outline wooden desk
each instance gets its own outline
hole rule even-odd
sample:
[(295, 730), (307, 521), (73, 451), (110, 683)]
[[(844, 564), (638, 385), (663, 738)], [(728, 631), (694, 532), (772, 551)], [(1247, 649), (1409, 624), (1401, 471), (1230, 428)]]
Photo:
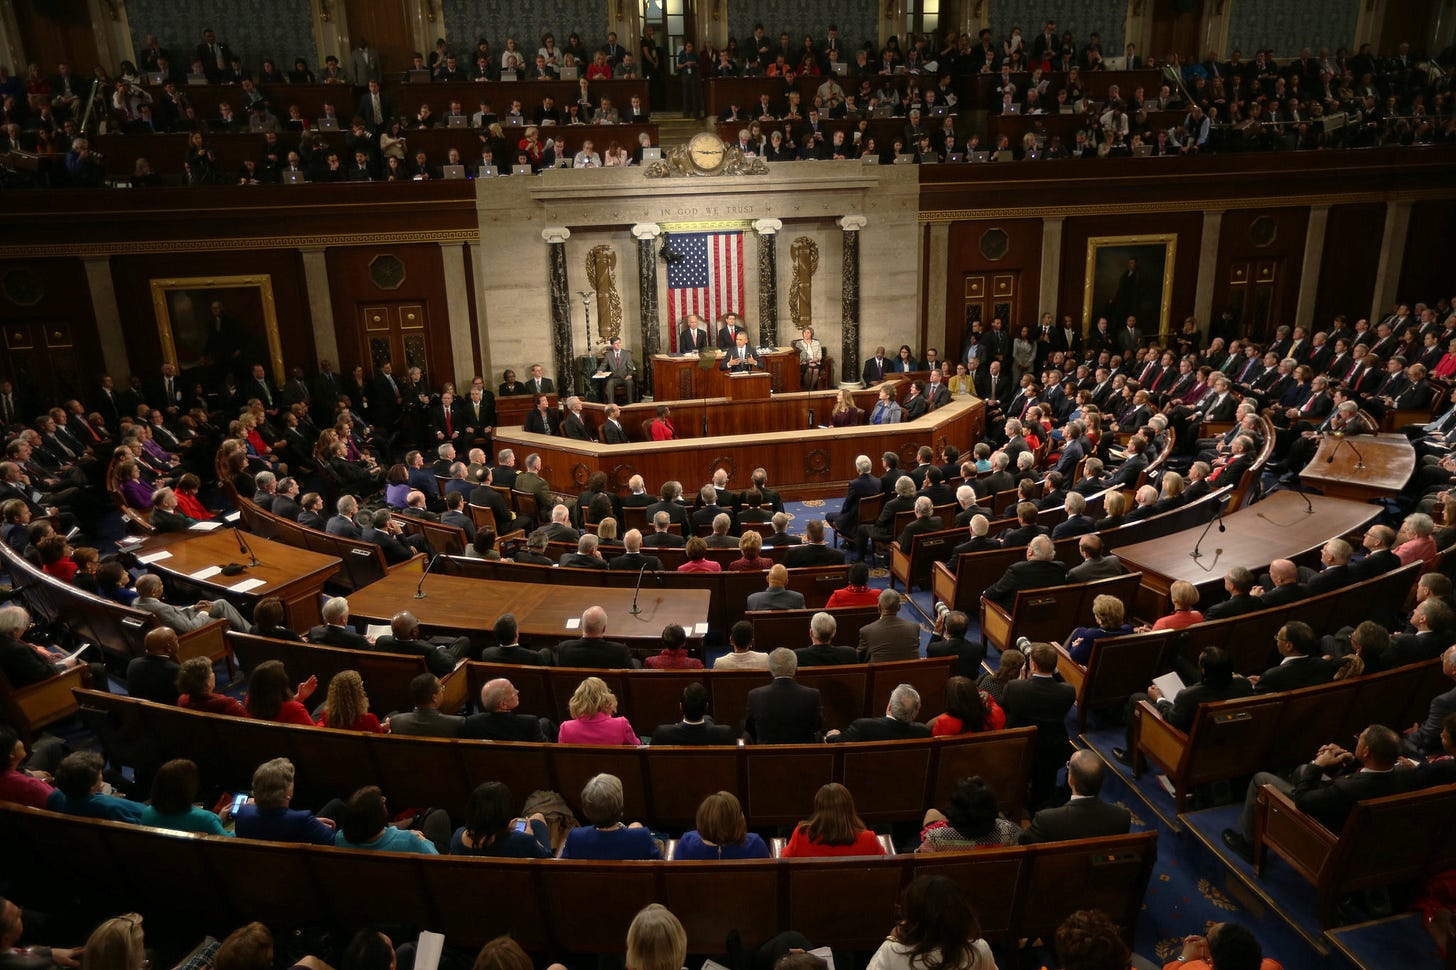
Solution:
[[(229, 526), (208, 533), (170, 533), (151, 537), (135, 553), (142, 557), (165, 550), (171, 554), (169, 558), (146, 564), (148, 568), (168, 579), (192, 583), (249, 611), (258, 600), (268, 596), (277, 596), (283, 601), (287, 625), (300, 631), (321, 623), (319, 600), (323, 584), (341, 568), (340, 559), (248, 534), (245, 541), (259, 561), (258, 566), (249, 566), (238, 576), (215, 575), (207, 579), (197, 579), (190, 575), (209, 567), (238, 563), (246, 565), (250, 558), (239, 549), (237, 537)], [(265, 584), (244, 592), (236, 592), (231, 588), (250, 579), (263, 579)]]
[[(722, 352), (715, 351), (703, 356), (673, 355), (661, 354), (653, 356), (653, 396), (655, 404), (706, 397), (731, 397), (729, 375), (721, 370)], [(779, 348), (768, 353), (753, 352), (769, 376), (774, 394), (799, 392), (802, 388), (797, 351), (792, 348)], [(704, 356), (711, 365), (704, 367)]]
[(1317, 488), (1327, 496), (1363, 501), (1397, 495), (1416, 469), (1416, 454), (1410, 441), (1401, 433), (1349, 437), (1325, 436), (1311, 461), (1299, 473), (1300, 482)]
[(1113, 548), (1127, 569), (1144, 573), (1137, 603), (1137, 615), (1150, 621), (1168, 613), (1170, 584), (1179, 579), (1193, 584), (1201, 592), (1201, 603), (1206, 605), (1219, 599), (1225, 572), (1234, 566), (1245, 566), (1257, 574), (1277, 558), (1295, 559), (1317, 550), (1330, 538), (1361, 529), (1376, 518), (1381, 510), (1373, 505), (1322, 496), (1309, 496), (1313, 515), (1306, 511), (1305, 500), (1299, 492), (1281, 491), (1223, 518), (1227, 531), (1220, 533), (1216, 526), (1208, 531), (1201, 544), (1202, 559), (1194, 560), (1190, 556), (1202, 530), (1191, 530), (1169, 537)]
[(724, 374), (726, 392), (725, 396), (732, 401), (767, 401), (772, 395), (771, 376), (764, 372), (752, 372), (754, 373)]
[(425, 599), (413, 598), (420, 576), (392, 574), (349, 595), (352, 617), (374, 623), (387, 623), (400, 610), (409, 609), (428, 631), (457, 631), (469, 635), (488, 634), (502, 613), (514, 613), (522, 639), (553, 643), (580, 635), (578, 630), (567, 630), (567, 620), (577, 619), (588, 605), (601, 605), (608, 614), (607, 638), (644, 648), (660, 642), (663, 627), (674, 622), (689, 631), (690, 643), (700, 645), (702, 637), (691, 634), (695, 624), (707, 622), (711, 595), (708, 590), (665, 590), (646, 580), (637, 601), (642, 613), (635, 616), (629, 612), (633, 597), (632, 588), (582, 587), (487, 582), (477, 579), (433, 573), (424, 582)]

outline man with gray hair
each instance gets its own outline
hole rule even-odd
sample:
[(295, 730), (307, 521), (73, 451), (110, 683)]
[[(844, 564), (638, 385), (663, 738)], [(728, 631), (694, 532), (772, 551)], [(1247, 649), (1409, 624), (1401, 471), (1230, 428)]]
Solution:
[[(29, 613), (23, 607), (12, 605), (0, 608), (0, 666), (13, 689), (17, 689), (40, 683), (74, 668), (88, 665), (78, 657), (63, 659), (61, 655), (53, 655), (45, 648), (27, 642), (22, 639), (31, 622)], [(91, 677), (88, 686), (95, 690), (110, 691), (103, 663), (91, 663), (90, 668)]]
[(580, 537), (580, 533), (570, 525), (570, 509), (564, 504), (557, 504), (551, 508), (550, 521), (541, 527), (538, 531), (545, 534), (548, 540), (554, 542), (577, 542)]
[[(934, 510), (933, 500), (928, 496), (922, 495), (916, 498), (913, 509), (915, 516), (902, 531), (897, 541), (902, 552), (909, 553), (913, 538), (918, 535), (939, 531), (944, 527), (941, 518), (933, 514)], [(938, 473), (938, 469), (932, 469), (933, 473)]]
[(608, 566), (607, 561), (603, 559), (599, 551), (599, 538), (594, 534), (588, 533), (581, 536), (578, 541), (576, 553), (569, 552), (562, 554), (558, 561), (559, 566), (570, 568), (601, 569), (605, 570)]
[(903, 476), (895, 482), (894, 495), (883, 503), (880, 514), (874, 523), (859, 524), (855, 536), (854, 549), (861, 559), (867, 557), (875, 543), (887, 543), (896, 537), (893, 531), (896, 515), (900, 512), (910, 512), (914, 510), (917, 490), (914, 480), (907, 476)]
[(800, 537), (789, 534), (787, 530), (790, 519), (785, 512), (775, 512), (770, 521), (773, 528), (773, 534), (763, 538), (762, 544), (764, 547), (798, 545), (802, 542)]
[(330, 534), (356, 540), (360, 538), (361, 530), (354, 520), (359, 510), (358, 500), (352, 495), (345, 494), (336, 501), (336, 514), (327, 521), (324, 529)]
[(271, 511), (277, 492), (277, 477), (273, 472), (264, 470), (254, 476), (255, 493), (253, 497), (253, 503), (264, 510)]
[(595, 605), (589, 607), (582, 613), (579, 625), (581, 636), (558, 644), (554, 652), (556, 665), (561, 666), (606, 669), (622, 669), (641, 668), (641, 663), (635, 659), (625, 643), (606, 639), (607, 615), (604, 608)]
[(810, 625), (811, 645), (794, 651), (797, 665), (802, 667), (853, 664), (860, 661), (856, 649), (846, 645), (838, 645), (833, 642), (837, 632), (837, 621), (833, 614), (823, 611), (813, 614)]
[(326, 600), (321, 609), (322, 624), (308, 630), (307, 638), (308, 642), (329, 646), (360, 650), (371, 650), (376, 649), (373, 640), (356, 632), (350, 624), (350, 608), (347, 598), (340, 596), (335, 596)]
[(555, 738), (554, 728), (549, 720), (531, 715), (517, 712), (520, 701), (519, 692), (508, 678), (495, 678), (483, 685), (480, 694), (480, 713), (466, 717), (460, 737), (484, 740), (539, 742)]
[(1009, 566), (1001, 578), (983, 592), (983, 599), (1008, 607), (1012, 605), (1017, 591), (1064, 585), (1067, 580), (1067, 570), (1063, 564), (1054, 560), (1055, 546), (1051, 538), (1045, 535), (1038, 535), (1027, 546), (1026, 559)]
[(671, 517), (667, 511), (658, 511), (652, 514), (652, 532), (642, 538), (642, 545), (647, 548), (683, 548), (686, 541), (682, 535), (669, 532), (672, 523)]
[(855, 458), (856, 477), (850, 480), (842, 505), (841, 511), (832, 524), (838, 533), (852, 535), (859, 526), (859, 505), (861, 500), (880, 494), (881, 482), (873, 476), (873, 463), (867, 455), (860, 454)]
[(1064, 500), (1067, 519), (1053, 527), (1051, 534), (1052, 540), (1081, 536), (1095, 531), (1095, 519), (1086, 514), (1087, 503), (1085, 496), (1077, 492), (1069, 492)]
[(260, 765), (252, 776), (252, 798), (234, 814), (235, 832), (238, 838), (317, 845), (334, 845), (335, 826), (332, 820), (318, 817), (306, 809), (292, 809), (289, 805), (294, 794), (295, 767), (287, 758), (275, 758)]
[(748, 693), (743, 732), (756, 744), (795, 744), (812, 743), (818, 739), (822, 724), (822, 699), (819, 690), (797, 684), (794, 680), (798, 664), (794, 651), (781, 647), (769, 653), (769, 672), (774, 678), (770, 684), (755, 688)]
[(902, 683), (895, 687), (890, 697), (884, 716), (876, 718), (861, 718), (854, 720), (845, 731), (831, 730), (824, 739), (829, 743), (846, 742), (900, 740), (931, 737), (931, 730), (926, 724), (916, 722), (922, 701), (917, 690), (911, 685)]
[(548, 544), (548, 537), (543, 530), (537, 529), (528, 536), (525, 546), (518, 550), (513, 561), (517, 563), (546, 566), (553, 566), (554, 562), (545, 554)]
[(216, 619), (226, 620), (230, 629), (241, 634), (250, 632), (250, 625), (232, 604), (223, 599), (211, 600), (200, 600), (194, 605), (183, 607), (172, 606), (163, 601), (163, 583), (160, 577), (153, 574), (145, 574), (136, 581), (135, 588), (138, 595), (134, 604), (136, 608), (156, 615), (162, 624), (170, 627), (180, 634), (201, 628)]
[(860, 630), (858, 655), (861, 662), (886, 662), (898, 660), (913, 660), (919, 657), (919, 627), (917, 623), (898, 616), (902, 602), (900, 593), (887, 589), (881, 592), (878, 602), (880, 618), (866, 625)]
[(956, 500), (959, 506), (959, 510), (954, 520), (954, 526), (961, 528), (969, 526), (973, 517), (977, 515), (985, 516), (988, 520), (993, 514), (992, 509), (988, 507), (983, 507), (978, 504), (975, 490), (970, 484), (963, 484), (956, 489)]

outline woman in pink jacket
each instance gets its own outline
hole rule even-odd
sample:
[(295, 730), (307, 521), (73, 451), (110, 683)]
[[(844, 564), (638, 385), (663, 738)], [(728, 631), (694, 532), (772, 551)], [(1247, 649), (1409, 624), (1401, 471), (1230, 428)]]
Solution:
[(562, 724), (559, 733), (559, 742), (566, 744), (587, 744), (640, 746), (640, 739), (625, 717), (616, 717), (617, 699), (601, 678), (589, 677), (581, 682), (570, 699), (569, 710), (573, 719)]

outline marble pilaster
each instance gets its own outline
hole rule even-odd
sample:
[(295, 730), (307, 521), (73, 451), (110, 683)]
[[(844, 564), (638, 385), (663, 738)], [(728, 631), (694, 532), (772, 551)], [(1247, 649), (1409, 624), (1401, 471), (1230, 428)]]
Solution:
[[(1219, 253), (1223, 212), (1207, 209), (1203, 214), (1202, 231), (1200, 235), (1200, 248), (1199, 267), (1216, 267)], [(1206, 333), (1213, 320), (1214, 312), (1213, 302), (1215, 274), (1211, 272), (1199, 272), (1195, 285), (1194, 316)], [(1181, 327), (1182, 322), (1169, 319), (1169, 326), (1176, 329)]]
[[(649, 393), (654, 386), (652, 357), (661, 352), (656, 241), (662, 230), (657, 223), (638, 223), (630, 230), (637, 241), (639, 308), (641, 339), (639, 356), (641, 361), (639, 391)], [(675, 349), (670, 336), (669, 347)]]
[(1413, 202), (1392, 200), (1387, 202), (1387, 206), (1377, 267), (1375, 288), (1370, 315), (1371, 319), (1379, 319), (1388, 314), (1396, 299), (1400, 297), (1398, 290), (1408, 238)]
[(1314, 313), (1330, 209), (1328, 205), (1311, 206), (1305, 246), (1303, 264), (1301, 272), (1296, 313), (1292, 323), (1308, 327), (1314, 323)]
[(776, 235), (784, 227), (780, 219), (767, 218), (754, 221), (753, 227), (758, 237), (758, 264), (759, 344), (765, 346), (777, 346), (777, 286), (776, 263)]
[(338, 349), (335, 320), (329, 282), (325, 248), (310, 248), (302, 250), (302, 256), (315, 351), (320, 360), (328, 360), (337, 364), (340, 360)]
[(102, 361), (108, 373), (112, 376), (117, 387), (123, 387), (132, 367), (129, 357), (124, 332), (120, 320), (119, 307), (107, 257), (83, 257), (83, 264), (101, 344)]
[(858, 386), (860, 366), (859, 359), (859, 318), (860, 296), (859, 271), (859, 233), (869, 222), (863, 215), (847, 215), (838, 220), (843, 236), (842, 281), (842, 329), (841, 386)]
[(563, 395), (578, 393), (575, 383), (575, 364), (571, 325), (571, 296), (568, 282), (565, 244), (572, 232), (566, 227), (547, 227), (540, 232), (548, 247), (549, 284), (552, 330), (553, 357), (558, 383)]

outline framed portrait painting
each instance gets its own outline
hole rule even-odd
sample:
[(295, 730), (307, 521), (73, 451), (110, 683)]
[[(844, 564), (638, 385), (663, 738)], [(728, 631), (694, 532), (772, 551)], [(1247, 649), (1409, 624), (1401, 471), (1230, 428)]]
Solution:
[(1157, 333), (1163, 335), (1170, 333), (1170, 313), (1177, 241), (1176, 234), (1142, 235), (1094, 237), (1088, 240), (1085, 266), (1083, 328), (1086, 333), (1099, 316), (1107, 316), (1112, 330), (1120, 328), (1128, 316), (1136, 316), (1138, 328), (1145, 334)]
[(286, 379), (271, 278), (270, 274), (258, 275), (151, 279), (150, 286), (164, 362), (175, 364), (181, 374), (194, 374), (198, 380), (219, 379), (230, 372), (241, 381), (250, 374), (254, 364), (261, 363), (270, 371), (273, 384), (281, 386)]

